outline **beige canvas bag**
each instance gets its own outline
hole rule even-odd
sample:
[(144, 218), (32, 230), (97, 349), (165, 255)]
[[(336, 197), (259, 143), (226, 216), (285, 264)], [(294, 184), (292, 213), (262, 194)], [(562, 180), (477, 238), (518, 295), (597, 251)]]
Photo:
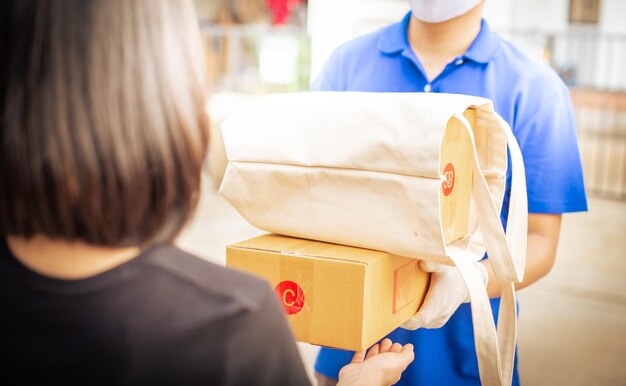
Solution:
[[(263, 230), (298, 237), (379, 250), (420, 259), (455, 265), (466, 282), (470, 296), (476, 348), (481, 382), (486, 385), (511, 385), (516, 336), (516, 303), (514, 283), (522, 281), (526, 254), (527, 208), (525, 177), (521, 152), (508, 124), (495, 113), (491, 101), (483, 98), (446, 94), (402, 93), (315, 92), (270, 95), (259, 98), (228, 118), (221, 126), (229, 163), (220, 192), (251, 224)], [(498, 280), (503, 286), (497, 331), (493, 318), (485, 286), (478, 274), (467, 266), (483, 257), (486, 249)], [(507, 143), (512, 161), (512, 189), (506, 236), (499, 218), (506, 181)]]

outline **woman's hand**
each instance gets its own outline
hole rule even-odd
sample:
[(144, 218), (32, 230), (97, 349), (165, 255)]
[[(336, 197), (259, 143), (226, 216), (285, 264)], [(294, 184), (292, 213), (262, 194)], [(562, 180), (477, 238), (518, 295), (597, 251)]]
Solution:
[(403, 346), (398, 343), (392, 343), (390, 339), (385, 339), (379, 344), (377, 344), (370, 348), (368, 352), (363, 351), (355, 353), (351, 363), (343, 367), (339, 374), (339, 380), (336, 386), (387, 386), (395, 384), (400, 380), (401, 374), (414, 359), (413, 346), (409, 344)]

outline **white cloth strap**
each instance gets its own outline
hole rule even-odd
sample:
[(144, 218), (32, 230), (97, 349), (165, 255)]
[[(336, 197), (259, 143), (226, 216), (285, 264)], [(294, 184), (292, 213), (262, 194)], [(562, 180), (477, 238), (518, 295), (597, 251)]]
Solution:
[(508, 124), (502, 120), (497, 123), (506, 136), (511, 156), (512, 170), (512, 182), (508, 221), (508, 231), (505, 236), (498, 212), (492, 200), (487, 183), (480, 167), (474, 137), (469, 123), (462, 115), (458, 114), (454, 117), (462, 122), (471, 140), (473, 151), (473, 197), (476, 203), (479, 220), (479, 229), (487, 246), (489, 257), (497, 279), (502, 285), (501, 301), (498, 317), (498, 328), (496, 329), (487, 292), (481, 280), (469, 266), (470, 262), (476, 260), (471, 256), (464, 256), (468, 251), (454, 253), (450, 256), (466, 283), (470, 297), (475, 339), (475, 343), (481, 381), (482, 385), (511, 385), (512, 378), (517, 330), (517, 313), (514, 283), (523, 280), (527, 233), (527, 216), (525, 178), (521, 152)]

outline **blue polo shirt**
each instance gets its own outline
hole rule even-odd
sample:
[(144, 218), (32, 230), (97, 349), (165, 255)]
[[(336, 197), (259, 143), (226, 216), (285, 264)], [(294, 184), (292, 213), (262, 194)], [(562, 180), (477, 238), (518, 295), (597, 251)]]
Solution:
[[(527, 55), (514, 45), (491, 32), (486, 21), (482, 21), (481, 31), (465, 54), (452, 60), (437, 77), (429, 83), (422, 65), (410, 47), (407, 37), (410, 12), (402, 21), (356, 39), (338, 48), (331, 56), (312, 86), (312, 90), (386, 92), (436, 92), (475, 95), (491, 99), (497, 112), (510, 124), (522, 151), (526, 170), (529, 213), (550, 213), (555, 214), (587, 210), (582, 171), (572, 108), (567, 88), (555, 72), (546, 64)], [(415, 360), (403, 374), (399, 385), (480, 385), (469, 304), (463, 304), (446, 324), (440, 329), (396, 330), (388, 336), (394, 341), (413, 344), (415, 348)], [(315, 364), (316, 371), (336, 379), (341, 367), (349, 362), (353, 353), (340, 350), (322, 348)], [(507, 214), (510, 194), (510, 173), (509, 169), (502, 213), (503, 225)], [(499, 308), (499, 299), (492, 299), (492, 308), (495, 316)], [(516, 362), (513, 384), (519, 384)]]

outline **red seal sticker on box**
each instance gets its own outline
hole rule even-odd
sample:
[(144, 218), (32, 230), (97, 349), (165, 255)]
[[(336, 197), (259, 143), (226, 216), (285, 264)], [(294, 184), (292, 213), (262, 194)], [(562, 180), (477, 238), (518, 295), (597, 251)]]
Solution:
[(453, 164), (450, 163), (445, 166), (443, 174), (444, 176), (444, 180), (442, 183), (443, 192), (445, 196), (446, 196), (450, 195), (454, 187), (455, 179), (455, 172)]
[(282, 305), (286, 315), (293, 315), (299, 312), (303, 307), (305, 303), (305, 299), (304, 292), (298, 284), (292, 281), (287, 280), (279, 283), (274, 289), (274, 290)]

